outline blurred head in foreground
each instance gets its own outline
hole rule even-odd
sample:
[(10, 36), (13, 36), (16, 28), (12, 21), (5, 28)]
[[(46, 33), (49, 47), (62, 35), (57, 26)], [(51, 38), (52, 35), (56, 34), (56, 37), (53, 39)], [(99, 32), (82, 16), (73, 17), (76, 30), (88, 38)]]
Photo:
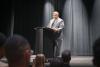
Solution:
[(62, 52), (62, 58), (64, 63), (70, 63), (71, 57), (71, 52), (68, 50), (66, 50)]
[(15, 35), (13, 36), (8, 38), (5, 44), (5, 48), (6, 56), (8, 61), (9, 67), (28, 67), (29, 66), (29, 62), (31, 53), (31, 49), (29, 44), (27, 40), (23, 37), (19, 35)]

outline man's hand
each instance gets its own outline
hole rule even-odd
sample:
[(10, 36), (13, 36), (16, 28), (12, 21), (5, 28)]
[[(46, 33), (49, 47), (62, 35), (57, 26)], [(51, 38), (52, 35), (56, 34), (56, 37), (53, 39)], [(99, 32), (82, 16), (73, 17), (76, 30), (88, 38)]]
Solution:
[(54, 32), (58, 32), (60, 30), (58, 29), (53, 29)]

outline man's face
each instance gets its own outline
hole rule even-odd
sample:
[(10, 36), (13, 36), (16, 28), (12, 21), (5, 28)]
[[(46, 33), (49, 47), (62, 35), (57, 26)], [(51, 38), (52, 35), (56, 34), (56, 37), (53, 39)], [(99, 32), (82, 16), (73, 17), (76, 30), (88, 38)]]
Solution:
[(56, 12), (53, 12), (52, 17), (53, 15), (53, 19), (57, 19), (59, 16), (60, 15)]

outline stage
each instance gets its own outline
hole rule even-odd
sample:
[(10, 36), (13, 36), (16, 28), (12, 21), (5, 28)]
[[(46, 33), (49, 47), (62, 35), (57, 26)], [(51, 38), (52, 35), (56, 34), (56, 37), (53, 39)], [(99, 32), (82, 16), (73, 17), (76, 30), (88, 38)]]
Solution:
[[(70, 63), (71, 67), (93, 67), (92, 60), (92, 56), (72, 56)], [(32, 55), (30, 59), (30, 63), (32, 66), (33, 59), (37, 56), (33, 55)], [(7, 61), (6, 58), (2, 58), (4, 59), (1, 59), (1, 61), (5, 62), (7, 65)], [(51, 63), (45, 63), (46, 67), (49, 67), (49, 64)], [(1, 62), (0, 65), (2, 65)]]
[[(93, 67), (92, 60), (92, 56), (72, 56), (71, 59), (70, 63), (71, 67)], [(30, 62), (32, 63), (32, 59), (33, 60), (35, 56), (31, 56), (31, 58)], [(49, 66), (49, 63), (45, 63), (47, 67)]]

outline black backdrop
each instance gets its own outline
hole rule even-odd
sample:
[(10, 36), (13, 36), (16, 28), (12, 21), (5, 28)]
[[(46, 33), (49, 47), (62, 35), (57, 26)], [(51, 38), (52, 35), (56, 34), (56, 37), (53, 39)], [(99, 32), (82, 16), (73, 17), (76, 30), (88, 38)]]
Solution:
[(32, 28), (39, 26), (42, 26), (42, 20), (43, 14), (42, 16), (43, 12), (43, 3), (45, 2), (41, 2), (44, 0), (41, 1), (37, 0), (16, 0), (15, 3), (15, 26), (14, 33), (17, 33), (22, 35), (26, 37), (30, 42), (32, 47), (34, 47), (35, 41), (35, 32)]
[(14, 10), (14, 34), (18, 34), (22, 35), (28, 39), (33, 49), (35, 41), (35, 31), (31, 29), (34, 27), (41, 26), (42, 26), (43, 10), (44, 1), (42, 0), (11, 0), (13, 1), (9, 0), (4, 0), (0, 3), (2, 4), (1, 7), (1, 13), (0, 28), (0, 32), (2, 32), (6, 35), (9, 36), (10, 34), (11, 19), (12, 9)]

